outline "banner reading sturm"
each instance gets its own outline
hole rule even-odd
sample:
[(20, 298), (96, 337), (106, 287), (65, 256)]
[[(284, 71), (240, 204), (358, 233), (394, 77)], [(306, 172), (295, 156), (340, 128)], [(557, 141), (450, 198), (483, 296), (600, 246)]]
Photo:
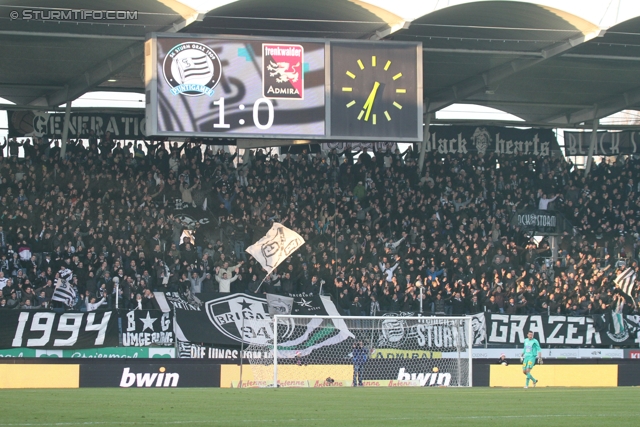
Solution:
[(30, 310), (26, 311), (10, 310), (0, 311), (0, 348), (4, 349), (11, 348), (69, 349), (84, 349), (96, 347), (116, 347), (118, 343), (118, 332), (117, 315), (115, 311), (99, 311), (87, 313), (60, 313)]

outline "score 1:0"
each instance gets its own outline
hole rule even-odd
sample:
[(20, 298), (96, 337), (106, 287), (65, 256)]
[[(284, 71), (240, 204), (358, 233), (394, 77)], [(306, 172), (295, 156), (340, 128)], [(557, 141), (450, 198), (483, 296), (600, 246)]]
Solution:
[[(269, 129), (273, 125), (274, 117), (274, 109), (273, 104), (269, 98), (258, 98), (253, 105), (253, 121), (256, 128), (263, 130)], [(219, 121), (212, 126), (215, 128), (230, 129), (230, 124), (225, 123), (225, 98), (221, 97), (212, 104), (219, 107)], [(258, 115), (260, 105), (264, 103), (267, 105), (268, 111), (268, 121), (264, 125), (260, 123)]]

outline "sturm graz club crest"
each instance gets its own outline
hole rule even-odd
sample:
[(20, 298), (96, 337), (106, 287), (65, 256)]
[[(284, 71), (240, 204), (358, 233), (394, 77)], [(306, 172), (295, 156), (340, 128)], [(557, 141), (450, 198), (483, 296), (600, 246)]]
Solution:
[(262, 345), (267, 344), (272, 338), (272, 330), (270, 329), (268, 309), (267, 304), (265, 299), (261, 299), (245, 294), (234, 294), (229, 296), (209, 301), (204, 305), (209, 319), (218, 330), (227, 337), (240, 342), (244, 340), (244, 343)]
[(170, 92), (174, 95), (199, 96), (205, 94), (209, 96), (213, 96), (215, 88), (219, 82), (222, 75), (222, 69), (220, 59), (213, 49), (203, 44), (194, 42), (186, 42), (174, 46), (167, 54), (163, 63), (163, 73), (166, 81), (171, 87)]
[(406, 332), (408, 328), (407, 322), (402, 319), (403, 313), (395, 314), (391, 314), (385, 315), (385, 319), (381, 321), (379, 327), (381, 332), (379, 339), (378, 346), (389, 345), (398, 345), (404, 341)]

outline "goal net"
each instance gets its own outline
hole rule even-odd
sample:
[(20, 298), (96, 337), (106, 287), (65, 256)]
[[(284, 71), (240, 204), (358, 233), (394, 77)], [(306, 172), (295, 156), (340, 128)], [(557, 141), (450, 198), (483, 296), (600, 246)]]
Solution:
[(269, 331), (269, 338), (262, 343), (250, 345), (246, 351), (251, 367), (242, 386), (249, 387), (319, 387), (372, 386), (472, 386), (471, 346), (473, 342), (472, 317), (413, 317), (399, 316), (365, 317), (313, 316), (277, 315), (263, 323), (262, 328)]

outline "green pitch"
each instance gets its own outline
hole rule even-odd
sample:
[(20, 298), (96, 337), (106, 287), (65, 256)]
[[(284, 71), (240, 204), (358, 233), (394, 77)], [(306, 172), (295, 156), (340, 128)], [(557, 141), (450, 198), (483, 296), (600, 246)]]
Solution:
[(85, 389), (68, 390), (0, 390), (2, 406), (0, 426), (189, 426), (321, 426), (325, 427), (420, 426), (434, 424), (440, 426), (577, 426), (638, 426), (640, 390), (635, 388), (581, 389), (491, 389), (417, 388), (255, 389)]

